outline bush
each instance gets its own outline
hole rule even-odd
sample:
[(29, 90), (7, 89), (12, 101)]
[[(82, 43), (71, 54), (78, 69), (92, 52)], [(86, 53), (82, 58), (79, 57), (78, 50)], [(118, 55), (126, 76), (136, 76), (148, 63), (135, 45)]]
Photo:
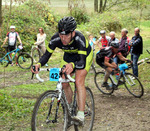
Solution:
[(70, 12), (70, 15), (74, 17), (77, 23), (77, 24), (81, 24), (82, 23), (83, 24), (89, 21), (89, 16), (88, 16), (86, 11), (85, 10), (78, 7), (73, 8)]
[[(9, 31), (9, 27), (10, 25), (14, 25), (16, 26), (16, 30), (19, 34), (22, 41), (22, 42), (25, 46), (26, 51), (30, 51), (31, 49), (31, 47), (34, 43), (36, 39), (36, 36), (38, 32), (38, 28), (41, 27), (43, 27), (46, 34), (47, 34), (47, 38), (46, 43), (47, 45), (51, 37), (56, 30), (57, 24), (57, 16), (54, 16), (52, 11), (44, 4), (43, 3), (36, 0), (29, 0), (29, 1), (20, 6), (13, 8), (12, 9), (11, 17), (10, 18), (9, 13), (6, 8), (3, 15), (4, 18), (2, 28), (2, 36), (3, 40), (5, 38), (8, 31)], [(9, 20), (9, 24), (8, 22)]]
[(91, 14), (90, 21), (88, 23), (82, 24), (78, 26), (79, 30), (80, 30), (86, 35), (87, 35), (86, 32), (89, 32), (96, 36), (99, 36), (99, 31), (103, 29), (107, 31), (106, 32), (114, 31), (116, 32), (120, 32), (122, 28), (127, 28), (128, 30), (134, 27), (136, 27), (137, 23), (136, 19), (136, 14), (129, 12), (131, 11), (126, 12), (126, 11), (115, 12), (111, 11), (112, 12), (108, 11), (110, 12), (106, 12), (102, 14), (96, 13)]

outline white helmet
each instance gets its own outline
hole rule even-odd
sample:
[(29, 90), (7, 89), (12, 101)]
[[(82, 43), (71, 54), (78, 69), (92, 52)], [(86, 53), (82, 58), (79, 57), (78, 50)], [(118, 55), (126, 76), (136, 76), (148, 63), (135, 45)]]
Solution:
[(13, 29), (11, 28), (15, 29), (15, 26), (10, 26), (10, 29)]
[(101, 34), (105, 34), (107, 32), (105, 30), (101, 30), (100, 33)]

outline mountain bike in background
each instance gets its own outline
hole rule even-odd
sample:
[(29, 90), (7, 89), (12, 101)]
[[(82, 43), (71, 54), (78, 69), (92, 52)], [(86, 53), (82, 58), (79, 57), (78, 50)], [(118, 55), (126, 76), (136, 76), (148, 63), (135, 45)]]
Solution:
[[(23, 69), (30, 69), (33, 64), (33, 60), (31, 56), (27, 53), (26, 52), (22, 52), (22, 48), (21, 50), (18, 46), (18, 48), (12, 51), (8, 52), (5, 54), (4, 52), (0, 52), (0, 64), (5, 67), (7, 67), (10, 63), (11, 65), (14, 59), (16, 54), (18, 53), (17, 62), (20, 68), (21, 67)], [(11, 52), (13, 55), (11, 60), (10, 56)], [(6, 46), (5, 48), (7, 49)]]

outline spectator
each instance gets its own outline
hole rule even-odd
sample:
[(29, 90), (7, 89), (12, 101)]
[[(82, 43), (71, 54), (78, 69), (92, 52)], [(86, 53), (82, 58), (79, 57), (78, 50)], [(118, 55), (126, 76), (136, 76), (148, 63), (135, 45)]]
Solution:
[[(127, 56), (129, 53), (129, 46), (128, 48), (129, 44), (129, 40), (130, 41), (128, 37), (127, 38), (128, 30), (124, 28), (123, 30), (122, 28), (121, 34), (122, 36), (119, 43), (119, 52), (121, 52), (121, 53), (124, 57), (128, 57)], [(120, 60), (119, 60), (117, 56), (115, 58), (114, 56), (114, 61), (117, 65), (118, 64)]]
[[(90, 34), (89, 37), (89, 43), (91, 46), (93, 50), (93, 59), (94, 57), (95, 51), (96, 40), (95, 36), (94, 38), (92, 34)], [(93, 60), (93, 63), (95, 63), (95, 59), (94, 58)]]
[(117, 43), (120, 41), (115, 37), (115, 32), (113, 31), (111, 31), (110, 34), (109, 47), (110, 45), (110, 44), (113, 40), (114, 41)]
[(139, 28), (135, 28), (134, 32), (135, 34), (136, 35), (132, 37), (132, 39), (129, 44), (131, 47), (131, 51), (130, 49), (131, 55), (131, 59), (133, 62), (133, 69), (132, 67), (133, 71), (133, 74), (138, 77), (138, 67), (137, 63), (140, 56), (143, 52), (143, 41), (141, 36), (140, 35), (140, 29)]
[[(40, 48), (43, 54), (44, 54), (46, 50), (45, 46), (46, 34), (44, 32), (43, 28), (39, 28), (39, 33), (37, 35), (37, 42), (33, 43), (39, 47), (37, 48)], [(45, 66), (48, 66), (48, 64), (45, 64)]]
[[(22, 43), (20, 38), (18, 32), (15, 32), (15, 26), (10, 26), (10, 28), (11, 32), (8, 32), (6, 37), (3, 43), (2, 48), (6, 43), (8, 39), (8, 50), (11, 51), (15, 50), (17, 47), (16, 42), (18, 38), (18, 42), (19, 40), (21, 47), (22, 45)], [(16, 65), (18, 66), (17, 59), (17, 53), (15, 56)], [(12, 53), (10, 53), (10, 57), (12, 60)], [(13, 66), (13, 63), (11, 63), (11, 66)]]
[[(106, 31), (105, 30), (101, 30), (100, 33), (101, 36), (97, 42), (98, 47), (101, 49), (103, 47), (104, 47), (108, 46), (109, 40), (110, 42), (110, 37), (108, 36), (106, 36)], [(102, 45), (101, 47), (99, 43), (100, 43), (100, 41)]]

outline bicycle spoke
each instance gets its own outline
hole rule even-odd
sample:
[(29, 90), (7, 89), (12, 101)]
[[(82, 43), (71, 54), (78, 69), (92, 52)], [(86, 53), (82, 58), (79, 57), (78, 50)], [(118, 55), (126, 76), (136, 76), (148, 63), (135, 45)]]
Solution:
[(139, 98), (143, 95), (144, 91), (143, 87), (141, 83), (138, 78), (133, 75), (134, 74), (126, 73), (124, 76), (125, 82), (126, 80), (125, 86), (129, 92), (130, 93), (134, 96)]
[(35, 131), (42, 131), (57, 130), (61, 130), (66, 128), (67, 124), (66, 120), (67, 114), (66, 107), (64, 110), (64, 107), (60, 106), (59, 102), (64, 103), (63, 99), (62, 99), (59, 101), (58, 101), (56, 93), (55, 93), (48, 91), (46, 93), (41, 96), (41, 97), (37, 102), (34, 109), (32, 119), (32, 130)]

